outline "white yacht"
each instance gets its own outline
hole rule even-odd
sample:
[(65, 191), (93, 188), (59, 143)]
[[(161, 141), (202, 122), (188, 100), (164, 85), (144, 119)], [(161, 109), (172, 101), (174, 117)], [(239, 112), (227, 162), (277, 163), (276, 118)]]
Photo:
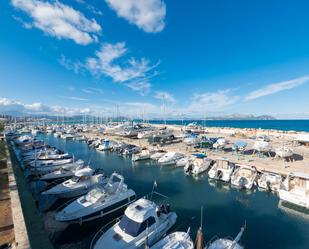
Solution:
[(45, 181), (53, 181), (59, 179), (67, 179), (73, 177), (77, 171), (83, 168), (87, 168), (90, 166), (84, 167), (84, 165), (82, 164), (80, 165), (76, 164), (76, 168), (71, 168), (61, 167), (60, 169), (53, 171), (49, 173), (47, 173), (40, 177), (40, 180)]
[(194, 158), (191, 156), (186, 156), (180, 159), (176, 162), (176, 167), (185, 167), (187, 163), (193, 160)]
[(142, 131), (137, 134), (137, 138), (140, 139), (147, 139), (151, 137), (152, 137), (155, 132), (154, 130), (145, 130), (147, 131)]
[(175, 165), (177, 161), (184, 157), (184, 154), (176, 152), (169, 152), (167, 153), (161, 157), (158, 161), (159, 164), (164, 165)]
[(243, 226), (238, 234), (235, 238), (236, 239), (227, 238), (223, 238), (215, 239), (215, 240), (208, 243), (208, 245), (206, 245), (205, 249), (244, 249), (244, 247), (239, 243), (242, 236), (244, 232), (245, 228), (245, 226)]
[(194, 244), (189, 234), (189, 230), (186, 232), (174, 232), (168, 235), (151, 247), (149, 248), (152, 249), (194, 249)]
[(286, 158), (291, 158), (293, 155), (293, 150), (287, 146), (282, 146), (282, 147), (275, 149), (275, 152), (277, 157)]
[(150, 157), (151, 160), (156, 160), (157, 161), (158, 160), (166, 154), (167, 152), (162, 151), (158, 151), (156, 152), (152, 155)]
[(216, 160), (216, 161), (212, 167), (210, 169), (208, 173), (209, 178), (226, 182), (229, 182), (230, 180), (235, 167), (235, 165), (227, 160), (228, 159), (218, 159), (220, 160)]
[(143, 149), (138, 153), (136, 153), (132, 155), (132, 161), (137, 161), (150, 159), (151, 155), (154, 154), (154, 151), (152, 151), (148, 149)]
[(102, 141), (102, 145), (101, 143), (97, 148), (97, 150), (101, 151), (105, 151), (113, 149), (112, 148), (112, 147), (109, 140), (105, 139)]
[(70, 170), (75, 169), (84, 165), (84, 161), (82, 160), (77, 160), (77, 161), (69, 163), (56, 165), (52, 164), (50, 165), (46, 165), (38, 167), (34, 167), (30, 168), (30, 173), (34, 174), (35, 175), (40, 175), (50, 173), (58, 170), (61, 168), (65, 170)]
[(63, 209), (55, 215), (55, 220), (63, 222), (79, 222), (79, 223), (103, 217), (116, 211), (122, 209), (126, 207), (133, 202), (136, 198), (136, 194), (132, 189), (128, 189), (127, 185), (124, 182), (123, 176), (113, 172), (108, 182), (105, 186), (101, 187), (97, 187), (93, 189), (85, 195), (70, 203)]
[(33, 168), (38, 168), (47, 166), (55, 166), (67, 164), (73, 162), (73, 159), (71, 158), (65, 158), (67, 159), (51, 160), (35, 160), (29, 163), (29, 166)]
[(269, 153), (271, 151), (272, 147), (270, 143), (266, 141), (256, 140), (254, 144), (253, 145), (253, 150), (258, 152), (261, 153)]
[(71, 198), (79, 196), (85, 194), (95, 187), (97, 186), (106, 184), (108, 180), (103, 174), (95, 174), (94, 170), (90, 168), (83, 168), (85, 169), (78, 170), (72, 178), (62, 183), (55, 186), (48, 190), (43, 192), (42, 194), (47, 195), (51, 195), (55, 196), (59, 198)]
[(158, 206), (153, 202), (147, 199), (141, 198), (128, 206), (120, 221), (110, 228), (102, 235), (98, 237), (99, 233), (95, 236), (90, 248), (99, 249), (106, 249), (104, 248), (113, 249), (143, 249), (147, 240), (149, 246), (152, 246), (156, 242), (175, 224), (177, 217), (176, 213), (169, 210), (169, 206), (164, 205)]
[(279, 190), (279, 196), (281, 200), (291, 203), (295, 205), (303, 207), (309, 209), (309, 174), (298, 172), (291, 172), (282, 184)]
[(278, 174), (271, 172), (266, 171), (262, 171), (261, 175), (259, 176), (257, 181), (258, 185), (259, 188), (271, 191), (278, 192), (282, 182), (282, 176), (279, 174)]
[(221, 150), (225, 148), (224, 147), (228, 144), (227, 143), (226, 139), (222, 138), (221, 138), (217, 139), (217, 141), (213, 144), (213, 148), (217, 150)]
[(251, 166), (241, 165), (237, 165), (237, 166), (231, 177), (231, 184), (242, 189), (252, 189), (253, 185), (254, 186), (256, 178), (257, 178), (257, 171), (255, 167)]
[(211, 165), (212, 161), (211, 159), (204, 157), (206, 158), (195, 158), (187, 163), (184, 168), (184, 172), (187, 174), (191, 174), (195, 176), (199, 175), (199, 174), (203, 173), (208, 170), (208, 169)]
[(140, 152), (140, 147), (133, 145), (129, 145), (123, 150), (122, 154), (125, 155), (129, 155)]
[(61, 138), (67, 140), (73, 140), (74, 136), (74, 135), (69, 133), (65, 133), (61, 135)]

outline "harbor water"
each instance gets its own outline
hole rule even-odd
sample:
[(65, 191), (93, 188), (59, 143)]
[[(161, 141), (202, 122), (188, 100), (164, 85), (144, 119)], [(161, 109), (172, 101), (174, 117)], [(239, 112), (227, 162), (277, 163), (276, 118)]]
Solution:
[[(236, 236), (242, 225), (246, 222), (247, 228), (242, 240), (245, 248), (256, 249), (293, 249), (304, 249), (309, 248), (309, 213), (304, 210), (285, 205), (280, 202), (278, 197), (274, 194), (257, 190), (248, 192), (238, 190), (222, 183), (211, 182), (206, 175), (202, 175), (198, 179), (185, 175), (182, 168), (175, 168), (168, 166), (161, 167), (153, 161), (144, 161), (132, 163), (130, 157), (124, 157), (112, 152), (100, 152), (90, 148), (84, 142), (68, 141), (43, 134), (41, 138), (47, 143), (70, 153), (77, 159), (82, 159), (93, 167), (103, 169), (108, 176), (115, 171), (124, 175), (126, 184), (135, 191), (139, 197), (150, 194), (155, 180), (157, 184), (157, 191), (169, 197), (168, 201), (171, 205), (171, 209), (177, 213), (178, 217), (177, 223), (173, 229), (185, 231), (191, 226), (191, 235), (194, 239), (200, 222), (200, 210), (203, 205), (203, 228), (205, 241), (209, 241), (216, 236), (221, 237)], [(88, 248), (92, 237), (103, 224), (99, 221), (87, 224), (70, 226), (65, 230), (56, 243), (56, 248)]]
[[(309, 132), (309, 120), (205, 120), (207, 121), (201, 120), (167, 120), (166, 124), (186, 125), (190, 123), (194, 122), (200, 125), (210, 127), (222, 127), (241, 128), (264, 129), (268, 129), (288, 131), (300, 131)], [(166, 121), (161, 120), (152, 120), (151, 123), (158, 124), (162, 124)]]

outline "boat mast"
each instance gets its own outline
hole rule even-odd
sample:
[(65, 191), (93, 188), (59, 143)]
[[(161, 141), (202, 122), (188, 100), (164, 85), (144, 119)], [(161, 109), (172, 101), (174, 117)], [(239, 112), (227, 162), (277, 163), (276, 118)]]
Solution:
[(201, 221), (200, 226), (198, 230), (197, 237), (196, 242), (197, 240), (197, 244), (196, 248), (199, 249), (203, 249), (203, 234), (202, 230), (203, 218), (203, 205), (201, 208)]

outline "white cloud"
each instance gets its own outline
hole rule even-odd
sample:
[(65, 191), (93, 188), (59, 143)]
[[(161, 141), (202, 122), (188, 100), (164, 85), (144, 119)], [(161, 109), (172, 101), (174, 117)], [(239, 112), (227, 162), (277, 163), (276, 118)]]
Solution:
[(245, 98), (247, 100), (251, 100), (270, 95), (286, 90), (288, 90), (299, 86), (309, 81), (309, 76), (305, 76), (297, 78), (287, 81), (285, 81), (268, 85), (264, 87), (249, 93)]
[(172, 94), (168, 93), (169, 92), (158, 91), (156, 92), (154, 97), (161, 100), (167, 101), (172, 103), (176, 102), (176, 101)]
[(136, 59), (132, 57), (128, 60), (124, 60), (123, 58), (127, 52), (127, 49), (124, 42), (120, 42), (115, 44), (106, 43), (101, 46), (101, 49), (95, 52), (95, 57), (91, 57), (86, 59), (85, 67), (93, 74), (100, 77), (102, 75), (110, 77), (114, 82), (123, 83), (130, 88), (143, 94), (149, 90), (151, 86), (149, 79), (156, 75), (156, 72), (152, 72), (154, 68), (158, 67), (158, 63), (150, 66), (150, 61), (144, 58)]
[(48, 106), (41, 103), (35, 103), (27, 104), (22, 102), (0, 97), (0, 113), (4, 113), (4, 114), (21, 116), (24, 115), (45, 114), (54, 115), (77, 115), (91, 112), (90, 108), (72, 108), (60, 106)]
[[(97, 42), (98, 38), (97, 35), (101, 30), (101, 26), (93, 19), (89, 20), (80, 12), (67, 5), (65, 5), (57, 1), (52, 2), (36, 0), (11, 0), (12, 4), (15, 8), (19, 9), (27, 13), (31, 17), (32, 21), (31, 26), (35, 27), (41, 30), (48, 35), (53, 36), (59, 39), (71, 39), (78, 44), (82, 45), (86, 45), (90, 43)], [(28, 27), (30, 25), (28, 22)]]
[(89, 87), (87, 88), (82, 89), (83, 92), (89, 94), (103, 94), (104, 92), (102, 89), (98, 88)]
[(50, 108), (40, 103), (25, 104), (19, 101), (12, 100), (5, 98), (0, 97), (0, 113), (16, 113), (20, 114), (35, 113), (42, 113), (49, 112), (50, 110)]
[(166, 6), (163, 0), (105, 0), (111, 9), (112, 9), (116, 12), (118, 16), (123, 18), (142, 29), (146, 32), (150, 32), (154, 33), (162, 31), (164, 29), (165, 25), (164, 19), (166, 14)]
[(202, 113), (208, 111), (221, 111), (231, 106), (236, 103), (239, 99), (239, 96), (229, 95), (230, 90), (221, 90), (223, 91), (212, 92), (208, 92), (200, 94), (196, 94), (194, 95), (191, 103), (187, 109), (188, 112), (197, 112)]

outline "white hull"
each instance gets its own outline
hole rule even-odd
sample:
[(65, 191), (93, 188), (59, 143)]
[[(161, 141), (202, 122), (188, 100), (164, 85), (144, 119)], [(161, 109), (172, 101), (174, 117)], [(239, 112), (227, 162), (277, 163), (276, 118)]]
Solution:
[(295, 193), (292, 193), (288, 191), (284, 190), (280, 189), (282, 190), (279, 190), (279, 196), (281, 200), (288, 202), (295, 205), (309, 209), (309, 195), (303, 196), (305, 195), (299, 195)]

